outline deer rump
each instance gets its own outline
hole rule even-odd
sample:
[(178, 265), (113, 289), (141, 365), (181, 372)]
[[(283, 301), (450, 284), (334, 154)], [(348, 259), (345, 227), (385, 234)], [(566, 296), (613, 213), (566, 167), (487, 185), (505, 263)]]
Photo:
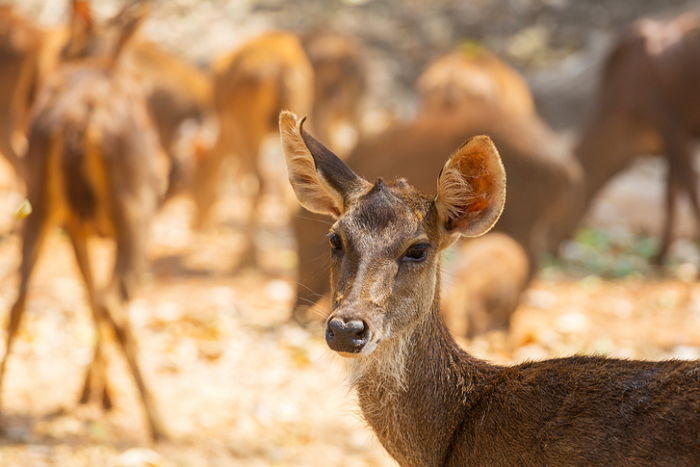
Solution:
[[(76, 67), (57, 74), (40, 95), (34, 111), (35, 117), (30, 129), (27, 163), (31, 172), (42, 174), (39, 179), (46, 181), (50, 178), (49, 171), (60, 174), (61, 183), (49, 186), (49, 204), (63, 198), (66, 202), (65, 211), (75, 213), (81, 222), (90, 223), (96, 232), (102, 235), (114, 234), (115, 227), (108, 219), (118, 219), (115, 212), (126, 198), (154, 207), (158, 199), (148, 199), (154, 186), (163, 185), (157, 174), (157, 156), (161, 152), (153, 132), (142, 130), (151, 125), (145, 108), (133, 104), (142, 98), (130, 84), (110, 79), (104, 71)], [(65, 82), (71, 83), (67, 93), (62, 87)], [(35, 190), (42, 188), (42, 182), (33, 185)], [(109, 193), (120, 193), (118, 198)]]

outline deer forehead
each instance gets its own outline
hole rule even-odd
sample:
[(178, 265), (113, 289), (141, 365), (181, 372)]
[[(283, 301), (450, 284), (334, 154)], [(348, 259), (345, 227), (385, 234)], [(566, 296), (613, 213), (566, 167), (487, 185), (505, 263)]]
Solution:
[(361, 253), (382, 252), (398, 248), (406, 241), (426, 234), (427, 227), (425, 222), (426, 216), (432, 204), (429, 198), (403, 182), (395, 184), (386, 184), (380, 179), (375, 185), (349, 203), (348, 210), (338, 221), (335, 228), (342, 231), (349, 242)]

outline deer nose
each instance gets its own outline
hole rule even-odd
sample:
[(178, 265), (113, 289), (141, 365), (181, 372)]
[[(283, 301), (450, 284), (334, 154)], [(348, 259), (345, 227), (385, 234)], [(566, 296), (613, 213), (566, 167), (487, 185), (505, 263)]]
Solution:
[(327, 324), (326, 335), (326, 341), (330, 348), (338, 352), (355, 353), (359, 353), (367, 342), (369, 333), (366, 323), (362, 320), (354, 319), (347, 321), (341, 318), (336, 317), (331, 319)]

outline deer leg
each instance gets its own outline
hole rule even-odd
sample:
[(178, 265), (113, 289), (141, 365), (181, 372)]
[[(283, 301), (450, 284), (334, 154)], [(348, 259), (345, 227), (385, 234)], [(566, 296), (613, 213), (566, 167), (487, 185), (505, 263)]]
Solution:
[(195, 171), (193, 185), (193, 198), (195, 205), (195, 215), (193, 221), (193, 226), (198, 229), (202, 228), (210, 218), (212, 209), (217, 200), (217, 196), (219, 173), (223, 165), (224, 159), (227, 153), (225, 145), (219, 140), (214, 148), (208, 153), (204, 159), (200, 161)]
[[(131, 331), (127, 311), (124, 307), (120, 306), (117, 313), (110, 307), (101, 308), (103, 317), (113, 331), (118, 345), (126, 360), (130, 371), (134, 379), (143, 405), (145, 409), (150, 437), (154, 440), (158, 440), (167, 438), (167, 433), (161, 420), (153, 399), (145, 383), (142, 372), (138, 363), (135, 340)], [(116, 314), (120, 317), (117, 319)]]
[(665, 216), (659, 248), (659, 249), (652, 259), (652, 263), (658, 266), (664, 263), (667, 258), (672, 239), (673, 231), (673, 227), (675, 223), (676, 207), (676, 201), (679, 187), (678, 186), (677, 170), (674, 165), (669, 164), (666, 182), (665, 204), (664, 206)]
[(256, 180), (257, 184), (256, 190), (252, 193), (252, 197), (250, 203), (250, 208), (243, 230), (244, 239), (243, 240), (242, 254), (239, 260), (239, 267), (252, 266), (257, 263), (257, 246), (255, 238), (258, 230), (260, 211), (262, 204), (262, 200), (267, 191), (265, 175), (261, 167), (262, 164), (257, 155), (251, 156), (248, 161), (250, 169), (249, 173), (253, 175)]
[(688, 196), (696, 222), (696, 231), (700, 226), (700, 200), (698, 196), (697, 181), (697, 175), (692, 165), (690, 158), (690, 154), (688, 151), (688, 158), (683, 160), (683, 165), (676, 176), (680, 179), (681, 188), (682, 187)]
[[(673, 122), (667, 122), (662, 133), (668, 160), (669, 168), (669, 184), (674, 183), (676, 192), (682, 190), (688, 195), (696, 220), (697, 225), (700, 226), (700, 202), (698, 198), (697, 181), (697, 177), (691, 161), (691, 152), (689, 148), (688, 139), (683, 132), (677, 130), (675, 126), (670, 124)], [(666, 229), (672, 229), (675, 218), (673, 211), (669, 211), (671, 221), (667, 221)], [(669, 244), (665, 244), (662, 241), (661, 251), (670, 247), (670, 232), (667, 239), (663, 240)], [(667, 209), (668, 203), (672, 202), (667, 200)]]
[(107, 389), (104, 357), (102, 348), (103, 340), (103, 325), (99, 311), (99, 304), (86, 244), (87, 238), (76, 225), (69, 225), (67, 229), (79, 269), (85, 285), (95, 328), (95, 338), (92, 361), (89, 366), (78, 403), (84, 404), (94, 401), (99, 402), (105, 410), (112, 409), (112, 401)]
[(23, 234), (22, 259), (20, 269), (20, 281), (17, 299), (11, 309), (9, 320), (6, 331), (5, 351), (0, 362), (0, 397), (2, 394), (2, 390), (7, 361), (23, 315), (25, 310), (27, 294), (30, 278), (48, 229), (48, 222), (46, 211), (38, 205), (34, 213), (27, 218)]
[[(138, 361), (136, 343), (132, 333), (127, 310), (125, 306), (140, 278), (141, 274), (145, 268), (145, 227), (147, 214), (136, 211), (129, 211), (128, 206), (122, 206), (117, 209), (118, 220), (116, 258), (114, 272), (114, 279), (106, 295), (108, 299), (104, 306), (100, 308), (101, 318), (113, 331), (118, 345), (126, 360), (137, 387), (146, 414), (150, 437), (155, 440), (167, 438), (167, 433), (162, 423), (154, 401), (147, 387)], [(130, 204), (128, 200), (123, 199), (126, 205)]]

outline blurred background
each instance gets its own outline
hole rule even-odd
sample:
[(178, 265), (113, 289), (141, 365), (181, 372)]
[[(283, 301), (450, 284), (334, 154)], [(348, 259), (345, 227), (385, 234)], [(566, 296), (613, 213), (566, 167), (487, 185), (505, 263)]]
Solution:
[[(443, 298), (446, 321), (461, 345), (476, 356), (503, 364), (582, 353), (645, 359), (700, 359), (700, 297), (697, 217), (687, 194), (697, 189), (695, 136), (700, 134), (700, 95), (696, 84), (700, 74), (700, 19), (683, 13), (700, 13), (697, 0), (477, 0), (469, 1), (329, 0), (281, 1), (174, 0), (153, 2), (135, 38), (130, 39), (108, 79), (127, 79), (142, 92), (155, 128), (136, 127), (134, 132), (152, 133), (163, 150), (157, 171), (164, 184), (157, 211), (145, 212), (142, 226), (151, 234), (142, 254), (150, 264), (123, 310), (129, 317), (144, 378), (170, 438), (151, 445), (139, 396), (114, 340), (107, 341), (105, 353), (112, 410), (77, 403), (96, 337), (83, 284), (66, 231), (56, 228), (48, 234), (33, 273), (23, 319), (9, 357), (2, 389), (0, 465), (394, 465), (361, 418), (341, 360), (323, 342), (328, 221), (299, 211), (288, 184), (275, 124), (280, 105), (309, 116), (308, 128), (366, 178), (404, 176), (421, 189), (434, 190), (438, 170), (459, 142), (476, 133), (490, 133), (501, 151), (509, 175), (509, 204), (496, 232), (445, 252)], [(11, 60), (21, 57), (17, 85), (0, 77), (0, 131), (17, 157), (0, 157), (0, 313), (5, 321), (18, 295), (23, 225), (28, 214), (26, 185), (49, 183), (23, 161), (41, 117), (56, 106), (45, 89), (68, 93), (76, 86), (63, 71), (72, 63), (92, 68), (89, 52), (70, 57), (65, 46), (86, 30), (101, 44), (127, 2), (116, 0), (86, 2), (25, 0), (0, 3), (0, 74), (11, 75)], [(115, 249), (109, 236), (88, 241), (98, 284), (109, 284)], [(673, 228), (667, 227), (669, 182), (676, 190)], [(90, 4), (91, 29), (78, 24), (82, 2)], [(651, 79), (648, 63), (673, 72)], [(672, 233), (666, 254), (658, 257), (665, 231)], [(65, 166), (48, 177), (68, 177)]]

